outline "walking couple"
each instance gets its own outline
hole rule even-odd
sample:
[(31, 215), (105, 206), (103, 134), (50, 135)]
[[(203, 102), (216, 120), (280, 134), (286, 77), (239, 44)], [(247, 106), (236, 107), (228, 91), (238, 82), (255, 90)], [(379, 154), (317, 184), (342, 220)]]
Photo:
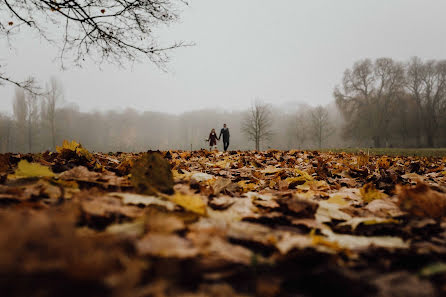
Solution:
[(209, 141), (210, 151), (212, 151), (213, 147), (216, 146), (217, 146), (217, 140), (221, 140), (221, 136), (223, 136), (223, 140), (224, 150), (226, 152), (228, 148), (229, 144), (230, 134), (226, 124), (224, 124), (223, 127), (220, 132), (220, 134), (217, 138), (217, 135), (215, 131), (215, 129), (212, 129), (208, 139), (205, 140), (208, 141)]

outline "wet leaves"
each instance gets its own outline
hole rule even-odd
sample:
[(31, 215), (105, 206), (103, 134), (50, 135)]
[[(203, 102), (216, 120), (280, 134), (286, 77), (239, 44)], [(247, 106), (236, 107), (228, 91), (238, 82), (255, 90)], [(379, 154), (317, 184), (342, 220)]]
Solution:
[[(444, 293), (444, 265), (446, 258), (446, 171), (444, 159), (356, 155), (298, 151), (238, 152), (225, 153), (200, 151), (194, 152), (175, 151), (163, 152), (102, 154), (89, 152), (76, 142), (64, 142), (57, 153), (0, 155), (0, 221), (6, 227), (0, 238), (0, 291), (8, 296), (33, 295), (35, 291), (48, 296), (325, 296), (317, 285), (324, 283), (340, 296), (439, 296)], [(20, 280), (27, 280), (25, 288)]]

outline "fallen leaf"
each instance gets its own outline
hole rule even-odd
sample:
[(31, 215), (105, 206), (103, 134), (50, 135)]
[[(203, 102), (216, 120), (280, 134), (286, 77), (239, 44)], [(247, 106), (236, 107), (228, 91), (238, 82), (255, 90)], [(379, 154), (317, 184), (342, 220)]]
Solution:
[(203, 182), (208, 181), (214, 178), (214, 176), (206, 173), (198, 172), (200, 173), (193, 173), (191, 176), (191, 180), (197, 182)]
[(158, 234), (149, 234), (147, 235), (137, 242), (136, 246), (137, 250), (140, 255), (149, 255), (163, 257), (184, 259), (185, 258), (190, 258), (198, 256), (199, 250), (188, 240), (181, 237), (177, 235), (171, 234)]
[(338, 195), (333, 195), (335, 196), (331, 196), (328, 200), (325, 201), (328, 203), (332, 203), (337, 204), (341, 206), (347, 206), (349, 203), (342, 197), (344, 196)]
[(131, 182), (135, 189), (139, 194), (154, 195), (158, 192), (169, 194), (173, 193), (173, 188), (174, 182), (169, 162), (163, 158), (161, 154), (156, 152), (150, 152), (148, 153), (144, 153), (139, 159), (135, 161), (134, 165), (131, 171)]
[(175, 208), (175, 204), (169, 201), (164, 200), (160, 198), (153, 196), (142, 195), (130, 193), (113, 192), (115, 193), (111, 193), (107, 194), (110, 196), (123, 198), (122, 199), (123, 204), (140, 205), (148, 206), (150, 205), (154, 205), (161, 206), (165, 208), (170, 211), (173, 211)]
[(333, 220), (347, 221), (353, 218), (350, 215), (346, 213), (341, 210), (341, 205), (333, 203), (329, 203), (325, 201), (320, 201), (315, 216), (316, 220), (321, 223), (331, 222)]
[(401, 222), (399, 221), (394, 219), (390, 219), (374, 217), (356, 217), (344, 222), (339, 224), (338, 226), (351, 226), (353, 232), (360, 224), (367, 225), (388, 224), (398, 224)]
[(440, 274), (446, 274), (446, 263), (442, 262), (437, 262), (424, 267), (420, 270), (419, 275), (425, 277), (429, 277), (434, 276)]
[(358, 236), (341, 234), (337, 234), (332, 231), (328, 228), (325, 228), (320, 231), (326, 237), (329, 242), (336, 243), (339, 247), (348, 249), (353, 250), (361, 249), (365, 249), (371, 246), (379, 247), (384, 248), (394, 248), (405, 249), (409, 248), (409, 243), (404, 241), (400, 237), (382, 236)]
[(174, 195), (168, 197), (171, 201), (181, 206), (185, 209), (189, 211), (194, 212), (201, 215), (206, 215), (206, 205), (201, 196), (197, 195), (191, 195), (179, 193), (175, 193)]
[(415, 186), (405, 186), (397, 185), (396, 190), (399, 207), (404, 211), (406, 211), (412, 215), (422, 217), (428, 217), (438, 219), (446, 216), (446, 194), (432, 190), (429, 186), (423, 183), (419, 183)]
[(369, 184), (364, 185), (364, 187), (360, 189), (360, 192), (362, 197), (364, 201), (368, 203), (374, 200), (379, 199), (387, 198), (389, 196), (388, 195), (376, 189), (374, 185), (371, 183), (367, 183)]
[(51, 169), (47, 167), (37, 163), (29, 163), (29, 162), (25, 160), (21, 160), (18, 164), (18, 166), (13, 175), (8, 176), (8, 178), (19, 178), (40, 177), (54, 177), (55, 175), (51, 170)]

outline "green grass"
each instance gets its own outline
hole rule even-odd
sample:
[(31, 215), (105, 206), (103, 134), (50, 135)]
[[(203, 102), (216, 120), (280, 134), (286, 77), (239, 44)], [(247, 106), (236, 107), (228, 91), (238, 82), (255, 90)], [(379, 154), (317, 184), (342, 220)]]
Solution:
[(367, 154), (374, 155), (402, 156), (408, 156), (431, 157), (446, 157), (446, 148), (346, 148), (342, 149), (324, 149), (320, 151), (327, 152), (337, 152), (356, 153), (363, 152)]

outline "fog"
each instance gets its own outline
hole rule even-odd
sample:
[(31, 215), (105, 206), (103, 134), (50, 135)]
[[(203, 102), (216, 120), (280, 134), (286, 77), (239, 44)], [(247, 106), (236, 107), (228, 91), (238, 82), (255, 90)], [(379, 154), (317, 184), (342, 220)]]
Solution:
[[(81, 68), (73, 66), (69, 57), (65, 63), (66, 68), (62, 71), (58, 55), (58, 47), (49, 45), (46, 41), (23, 26), (17, 36), (10, 36), (11, 44), (4, 39), (0, 44), (0, 72), (5, 72), (17, 79), (23, 79), (32, 74), (43, 85), (52, 75), (60, 79), (66, 89), (65, 96), (68, 101), (76, 103), (81, 111), (134, 109), (142, 111), (155, 111), (179, 114), (183, 112), (205, 108), (231, 110), (245, 110), (256, 97), (272, 104), (281, 105), (291, 102), (299, 102), (314, 106), (328, 104), (333, 100), (332, 93), (345, 68), (350, 67), (354, 61), (365, 58), (388, 57), (403, 61), (413, 56), (419, 56), (424, 59), (442, 59), (446, 50), (446, 20), (444, 16), (446, 2), (435, 0), (335, 0), (302, 1), (290, 0), (267, 1), (259, 0), (192, 0), (189, 6), (181, 6), (180, 21), (157, 29), (157, 34), (164, 45), (176, 40), (193, 41), (196, 46), (176, 49), (170, 53), (172, 59), (165, 73), (143, 58), (122, 68), (107, 64), (97, 65), (86, 59)], [(0, 110), (12, 113), (12, 98), (14, 94), (14, 86), (4, 84), (0, 89)]]
[[(308, 149), (384, 147), (446, 147), (446, 60), (423, 60), (417, 57), (404, 61), (398, 61), (390, 58), (364, 59), (355, 62), (339, 79), (340, 83), (333, 89), (333, 100), (325, 105), (313, 106), (297, 103), (289, 103), (285, 105), (271, 105), (260, 99), (251, 101), (251, 107), (240, 111), (226, 111), (218, 109), (201, 109), (177, 114), (149, 111), (140, 111), (133, 109), (85, 112), (80, 110), (78, 104), (65, 100), (65, 90), (63, 84), (55, 78), (48, 81), (44, 96), (37, 96), (16, 87), (12, 106), (13, 114), (0, 113), (0, 152), (40, 152), (54, 149), (65, 140), (75, 140), (90, 150), (103, 152), (116, 151), (137, 152), (151, 150), (196, 150), (208, 148), (207, 138), (212, 128), (218, 132), (226, 123), (230, 130), (230, 150), (273, 149), (287, 150), (294, 149)], [(222, 142), (218, 147), (222, 149)]]
[[(45, 7), (31, 5), (20, 12), (38, 23), (37, 30), (18, 24), (13, 11), (0, 10), (0, 100), (0, 152), (37, 152), (52, 150), (65, 139), (78, 141), (92, 151), (136, 151), (178, 149), (186, 150), (208, 148), (206, 140), (212, 127), (218, 131), (226, 122), (231, 132), (230, 149), (306, 149), (360, 147), (446, 147), (446, 63), (443, 56), (446, 51), (446, 20), (443, 16), (446, 2), (427, 0), (359, 1), (355, 0), (321, 1), (196, 0), (187, 5), (182, 1), (167, 1), (181, 4), (151, 20), (150, 15), (157, 12), (156, 8), (147, 11), (149, 31), (141, 29), (139, 20), (134, 24), (131, 16), (120, 20), (120, 25), (100, 34), (89, 44), (80, 45), (80, 41), (90, 39), (74, 37), (70, 46), (78, 51), (59, 59), (63, 42), (47, 43), (45, 37), (79, 33), (73, 27), (63, 30), (61, 20)], [(134, 53), (121, 41), (132, 40), (139, 46), (147, 35), (163, 47), (177, 41), (186, 41), (195, 45), (167, 51), (170, 61), (156, 64), (156, 52), (149, 51), (149, 58)], [(268, 111), (267, 137), (253, 140), (244, 127), (255, 104), (262, 104)], [(33, 76), (43, 92), (39, 96), (16, 88), (5, 77), (20, 81)], [(91, 13), (100, 21), (105, 14), (92, 9)], [(120, 34), (118, 43), (108, 43), (116, 37), (107, 34)], [(110, 51), (115, 59), (108, 64)], [(42, 13), (39, 18), (32, 19), (33, 14)], [(105, 22), (99, 25), (106, 26), (114, 22)], [(130, 34), (125, 28), (135, 29)], [(11, 33), (10, 29), (16, 26), (17, 30)], [(120, 16), (110, 15), (111, 20)], [(108, 62), (94, 63), (102, 59)]]
[[(217, 110), (208, 109), (186, 112), (178, 115), (158, 112), (139, 112), (133, 109), (127, 109), (123, 111), (83, 112), (79, 111), (79, 107), (65, 102), (63, 106), (57, 108), (55, 120), (55, 143), (60, 146), (63, 140), (74, 140), (80, 143), (89, 150), (105, 152), (114, 151), (131, 151), (135, 152), (151, 150), (169, 150), (173, 149), (188, 150), (209, 149), (207, 139), (212, 128), (219, 132), (225, 122), (228, 126), (231, 134), (229, 150), (249, 150), (254, 149), (254, 145), (241, 130), (242, 123), (247, 111), (224, 112)], [(51, 139), (51, 131), (48, 119), (44, 114), (32, 116), (31, 130), (28, 129), (28, 120), (23, 116), (23, 123), (19, 123), (18, 117), (12, 118), (5, 115), (0, 116), (0, 152), (41, 152), (47, 150), (54, 150)], [(273, 148), (278, 149), (317, 148), (318, 140), (311, 135), (316, 127), (310, 127), (309, 123), (301, 123), (297, 121), (299, 113), (310, 111), (310, 106), (295, 106), (293, 110), (270, 106), (272, 113), (272, 137), (261, 141), (261, 149)], [(340, 147), (343, 143), (338, 132), (324, 137), (324, 147)], [(296, 137), (296, 130), (305, 129), (308, 134), (302, 143), (298, 142), (303, 140)], [(332, 115), (334, 126), (340, 119), (338, 113)], [(219, 151), (223, 149), (221, 140), (218, 144)], [(30, 132), (32, 137), (27, 138)]]

